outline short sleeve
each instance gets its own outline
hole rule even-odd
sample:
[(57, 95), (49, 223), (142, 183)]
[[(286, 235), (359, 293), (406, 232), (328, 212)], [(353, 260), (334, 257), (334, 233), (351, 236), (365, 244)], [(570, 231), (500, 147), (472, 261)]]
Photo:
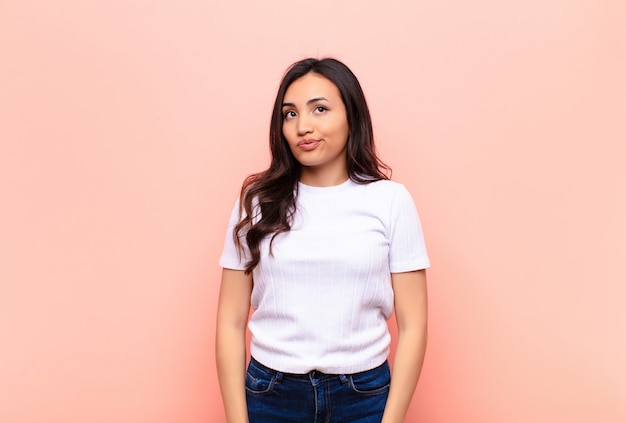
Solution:
[(394, 194), (391, 202), (390, 221), (390, 233), (389, 264), (391, 273), (396, 273), (405, 272), (423, 269), (430, 267), (430, 261), (427, 253), (421, 224), (415, 204), (409, 192), (404, 186), (399, 184), (398, 188)]
[[(225, 238), (223, 250), (219, 262), (220, 266), (224, 268), (236, 270), (245, 270), (245, 265), (249, 259), (249, 253), (246, 247), (242, 255), (238, 250), (234, 241), (234, 230), (235, 226), (239, 221), (239, 200), (237, 200), (233, 208), (231, 213)], [(243, 245), (246, 245), (244, 240)]]

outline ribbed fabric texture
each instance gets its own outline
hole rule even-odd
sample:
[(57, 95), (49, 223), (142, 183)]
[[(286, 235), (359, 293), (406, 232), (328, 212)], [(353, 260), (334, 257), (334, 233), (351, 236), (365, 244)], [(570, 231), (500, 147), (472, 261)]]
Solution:
[[(278, 235), (274, 240), (271, 257), (269, 253), (269, 239), (262, 244), (260, 264), (253, 271), (254, 285), (251, 300), (254, 310), (249, 325), (252, 334), (251, 353), (259, 362), (282, 372), (301, 373), (317, 370), (327, 373), (354, 373), (375, 368), (386, 360), (389, 350), (390, 337), (386, 322), (393, 310), (393, 294), (389, 273), (423, 269), (429, 267), (420, 221), (412, 198), (404, 186), (393, 181), (379, 181), (361, 185), (349, 180), (340, 185), (331, 187), (315, 187), (299, 184), (298, 209), (290, 232)], [(233, 210), (220, 263), (223, 268), (243, 270), (246, 256), (239, 258), (233, 242), (232, 230), (238, 219), (238, 202)]]

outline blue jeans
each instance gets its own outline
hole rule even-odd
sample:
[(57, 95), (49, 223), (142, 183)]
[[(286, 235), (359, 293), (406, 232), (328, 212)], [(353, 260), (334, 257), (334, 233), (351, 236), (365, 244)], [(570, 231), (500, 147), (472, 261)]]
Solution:
[(248, 367), (246, 379), (246, 393), (249, 423), (280, 423), (284, 422), (303, 423), (380, 423), (382, 418), (388, 395), (390, 380), (390, 369), (387, 361), (373, 370), (352, 374), (325, 374), (318, 371), (313, 371), (307, 374), (293, 374), (276, 371), (264, 366), (252, 358)]

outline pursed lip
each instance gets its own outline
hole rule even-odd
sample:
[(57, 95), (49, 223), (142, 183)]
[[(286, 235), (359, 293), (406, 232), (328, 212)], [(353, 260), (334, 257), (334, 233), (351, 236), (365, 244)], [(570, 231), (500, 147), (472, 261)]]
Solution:
[(305, 151), (306, 152), (316, 150), (321, 143), (321, 140), (313, 139), (303, 139), (298, 142), (297, 146), (301, 151)]
[(298, 147), (301, 147), (307, 145), (318, 143), (320, 142), (320, 140), (314, 139), (301, 139), (297, 144)]

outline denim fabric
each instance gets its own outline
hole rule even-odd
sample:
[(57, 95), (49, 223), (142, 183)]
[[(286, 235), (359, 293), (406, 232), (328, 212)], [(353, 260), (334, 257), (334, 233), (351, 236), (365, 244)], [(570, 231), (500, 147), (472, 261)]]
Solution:
[(372, 370), (353, 374), (339, 375), (326, 374), (315, 371), (303, 375), (284, 373), (267, 368), (252, 358), (248, 367), (246, 379), (246, 392), (249, 423), (380, 423), (388, 395), (390, 380), (390, 370), (387, 362)]

